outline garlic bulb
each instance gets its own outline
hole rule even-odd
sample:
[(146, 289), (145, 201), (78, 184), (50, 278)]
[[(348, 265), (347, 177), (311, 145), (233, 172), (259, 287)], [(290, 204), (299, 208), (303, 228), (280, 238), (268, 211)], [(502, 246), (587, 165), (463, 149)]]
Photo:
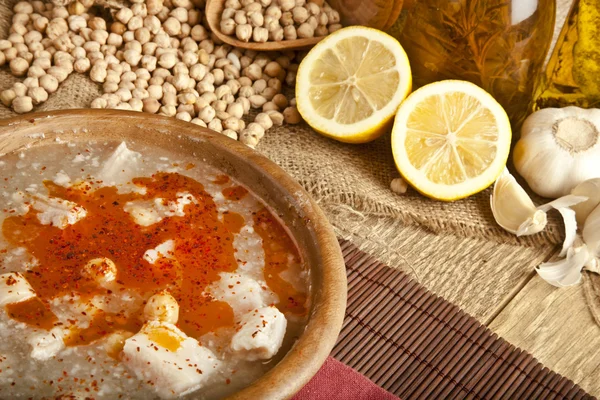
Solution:
[(522, 187), (518, 184), (513, 176), (505, 169), (494, 185), (493, 193), (490, 198), (492, 212), (497, 223), (503, 228), (509, 232), (519, 236), (532, 235), (542, 231), (545, 227), (547, 223), (547, 217), (546, 212), (538, 210), (531, 199)]
[(587, 179), (600, 178), (600, 110), (594, 109), (587, 110), (576, 107), (568, 107), (560, 109), (544, 109), (533, 114), (525, 121), (522, 129), (521, 138), (516, 144), (513, 155), (514, 164), (518, 172), (527, 182), (534, 192), (544, 197), (555, 198), (566, 195), (576, 186)]
[(575, 211), (578, 225), (583, 226), (586, 220), (591, 213), (600, 203), (600, 178), (596, 178), (585, 181), (574, 188), (570, 193), (574, 195), (588, 197), (588, 200), (572, 207), (573, 211)]

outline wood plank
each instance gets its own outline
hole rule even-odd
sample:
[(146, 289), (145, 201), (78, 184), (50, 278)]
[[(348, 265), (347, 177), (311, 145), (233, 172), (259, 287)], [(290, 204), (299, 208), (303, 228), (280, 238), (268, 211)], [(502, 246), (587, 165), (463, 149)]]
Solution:
[(592, 395), (600, 396), (600, 381), (598, 377), (600, 370), (600, 327), (594, 321), (586, 303), (582, 285), (559, 289), (548, 284), (536, 275), (489, 325), (492, 330), (514, 345), (530, 352), (547, 367), (571, 379)]
[[(339, 228), (340, 224), (336, 224), (336, 215), (329, 216), (339, 236), (351, 241), (368, 254), (376, 254), (379, 259), (386, 264), (403, 270), (430, 290), (459, 306), (484, 324), (496, 315), (502, 308), (534, 274), (534, 268), (549, 257), (555, 250), (553, 246), (537, 247), (526, 247), (516, 244), (501, 244), (482, 238), (463, 238), (450, 235), (437, 235), (419, 227), (406, 226), (388, 219), (369, 216), (360, 216), (351, 224), (347, 216), (342, 216), (344, 229)], [(388, 242), (382, 242), (381, 237), (393, 239)]]

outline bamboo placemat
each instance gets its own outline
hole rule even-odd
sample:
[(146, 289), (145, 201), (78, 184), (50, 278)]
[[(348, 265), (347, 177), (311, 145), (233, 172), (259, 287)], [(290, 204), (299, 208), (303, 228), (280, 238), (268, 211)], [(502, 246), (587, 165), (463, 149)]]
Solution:
[(337, 344), (332, 353), (335, 358), (357, 370), (385, 389), (405, 400), (417, 399), (595, 399), (577, 385), (540, 364), (532, 355), (511, 345), (454, 305), (428, 291), (401, 271), (388, 267), (362, 251), (348, 241), (339, 240), (346, 263), (348, 282), (348, 304), (344, 324)]

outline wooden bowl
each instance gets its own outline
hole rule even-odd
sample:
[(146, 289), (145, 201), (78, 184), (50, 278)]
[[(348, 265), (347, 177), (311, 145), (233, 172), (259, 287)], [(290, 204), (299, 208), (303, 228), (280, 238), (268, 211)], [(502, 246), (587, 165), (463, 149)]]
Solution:
[(324, 362), (336, 342), (344, 317), (347, 289), (345, 267), (340, 248), (332, 229), (325, 216), (313, 200), (300, 185), (275, 164), (246, 146), (225, 136), (193, 124), (170, 118), (133, 112), (110, 110), (67, 110), (54, 112), (29, 114), (0, 121), (0, 155), (31, 146), (41, 146), (53, 144), (56, 138), (69, 141), (108, 140), (130, 140), (175, 151), (181, 154), (194, 156), (224, 172), (248, 187), (280, 216), (296, 239), (301, 252), (311, 269), (311, 298), (312, 302), (308, 324), (303, 334), (286, 356), (270, 371), (248, 387), (228, 398), (229, 400), (256, 399), (286, 399), (291, 397), (314, 376)]
[(257, 42), (248, 42), (240, 41), (235, 37), (224, 34), (221, 30), (220, 25), (221, 15), (223, 11), (225, 0), (207, 0), (205, 10), (207, 21), (212, 32), (222, 41), (235, 47), (259, 51), (281, 51), (307, 48), (313, 46), (326, 36), (301, 39), (289, 40), (285, 40), (277, 42), (271, 41), (261, 43)]

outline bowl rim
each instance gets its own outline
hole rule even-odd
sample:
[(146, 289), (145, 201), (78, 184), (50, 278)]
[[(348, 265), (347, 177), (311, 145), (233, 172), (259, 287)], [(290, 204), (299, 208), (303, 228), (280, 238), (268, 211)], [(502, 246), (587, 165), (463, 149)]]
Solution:
[(345, 264), (338, 241), (331, 225), (317, 204), (301, 185), (276, 164), (256, 151), (239, 142), (206, 128), (170, 117), (131, 111), (94, 109), (69, 109), (25, 114), (0, 120), (0, 150), (2, 150), (2, 139), (14, 134), (22, 126), (29, 127), (33, 124), (40, 126), (49, 122), (59, 122), (63, 119), (81, 119), (84, 123), (86, 118), (92, 117), (110, 120), (116, 118), (120, 121), (135, 123), (136, 120), (165, 130), (165, 134), (171, 134), (178, 140), (177, 136), (184, 135), (194, 140), (206, 140), (221, 150), (242, 158), (279, 185), (288, 193), (297, 212), (310, 220), (319, 251), (320, 264), (323, 268), (321, 286), (313, 289), (312, 299), (310, 323), (292, 348), (277, 365), (249, 386), (227, 397), (228, 400), (260, 399), (270, 400), (292, 398), (318, 371), (328, 357), (336, 342), (341, 329), (346, 309), (347, 283)]

